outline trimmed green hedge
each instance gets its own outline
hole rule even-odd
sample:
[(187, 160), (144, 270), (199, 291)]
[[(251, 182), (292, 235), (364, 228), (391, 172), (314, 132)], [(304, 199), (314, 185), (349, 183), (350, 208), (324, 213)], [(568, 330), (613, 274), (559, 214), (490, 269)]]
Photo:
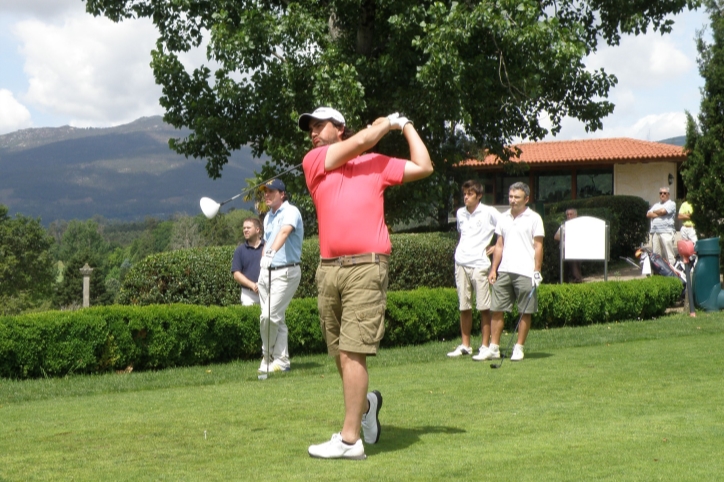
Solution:
[(614, 281), (577, 284), (552, 285), (544, 284), (540, 286), (538, 312), (532, 319), (532, 328), (551, 328), (567, 326), (579, 326), (613, 321), (651, 318), (663, 315), (666, 308), (672, 305), (680, 299), (683, 284), (678, 278), (657, 276), (652, 277), (619, 282)]
[[(135, 370), (160, 369), (169, 367), (197, 365), (241, 359), (252, 359), (260, 356), (259, 307), (209, 307), (175, 304), (171, 305), (97, 307), (71, 312), (47, 312), (18, 316), (0, 317), (0, 378), (29, 378), (63, 376), (75, 373), (96, 373), (122, 369), (132, 364)], [(680, 297), (681, 285), (677, 279), (657, 276), (642, 280), (574, 285), (541, 285), (539, 297), (539, 312), (533, 318), (533, 328), (545, 328), (659, 316)], [(387, 347), (409, 345), (459, 336), (459, 317), (456, 292), (451, 288), (433, 289), (424, 288), (412, 291), (389, 293), (386, 315), (386, 333), (381, 345)], [(325, 352), (326, 348), (320, 333), (316, 298), (294, 299), (287, 310), (290, 352), (294, 355)], [(508, 327), (512, 329), (516, 313), (506, 316)]]
[[(239, 287), (234, 281), (230, 272), (232, 258), (235, 247), (219, 247), (197, 248), (161, 253), (150, 256), (133, 266), (126, 276), (120, 291), (118, 302), (122, 304), (142, 305), (180, 303), (210, 306), (231, 306), (239, 304)], [(420, 287), (437, 288), (454, 286), (454, 252), (457, 241), (456, 233), (391, 234), (393, 246), (389, 272), (389, 291), (411, 290)], [(301, 259), (302, 279), (294, 298), (317, 297), (315, 275), (319, 260), (319, 246), (317, 238), (304, 239)]]

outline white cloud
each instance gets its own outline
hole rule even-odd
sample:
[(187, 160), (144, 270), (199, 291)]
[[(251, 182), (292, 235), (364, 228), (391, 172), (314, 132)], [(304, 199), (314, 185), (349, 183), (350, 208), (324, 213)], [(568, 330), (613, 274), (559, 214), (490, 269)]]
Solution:
[(12, 93), (8, 90), (4, 89), (0, 89), (0, 134), (4, 134), (10, 132), (20, 129), (26, 128), (31, 126), (31, 115), (27, 108), (15, 99)]
[(685, 132), (686, 126), (686, 115), (682, 112), (668, 112), (666, 113), (648, 115), (638, 120), (630, 129), (629, 137), (654, 141), (680, 136)]
[(569, 118), (562, 119), (562, 135), (555, 137), (549, 135), (544, 139), (549, 141), (556, 140), (570, 140), (600, 138), (627, 137), (641, 140), (658, 141), (669, 138), (685, 135), (686, 117), (683, 112), (666, 112), (658, 114), (649, 114), (629, 122), (620, 119), (607, 123), (604, 119), (605, 129), (594, 132), (586, 132), (582, 122)]
[(85, 2), (81, 3), (80, 0), (0, 0), (0, 10), (4, 15), (31, 16), (35, 18), (51, 19), (67, 11), (76, 11), (85, 9)]
[(150, 66), (150, 52), (158, 35), (149, 20), (130, 20), (116, 24), (104, 18), (95, 18), (86, 14), (66, 16), (62, 23), (55, 25), (36, 20), (23, 21), (16, 24), (14, 31), (21, 44), (20, 51), (25, 57), (24, 69), (28, 77), (29, 87), (25, 100), (30, 104), (71, 119), (71, 126), (104, 126), (127, 122), (142, 116), (161, 114), (163, 109), (157, 104), (162, 90), (155, 84)]
[[(636, 100), (637, 102), (636, 96), (633, 90), (625, 87), (614, 89), (610, 97), (611, 102), (613, 102), (615, 106), (614, 112), (616, 116), (621, 116), (628, 115), (635, 112)], [(604, 118), (604, 124), (606, 121)]]
[(694, 53), (687, 54), (678, 48), (670, 39), (654, 32), (650, 32), (645, 35), (623, 37), (620, 46), (612, 47), (604, 47), (587, 58), (586, 64), (589, 68), (596, 69), (603, 67), (607, 73), (615, 75), (619, 81), (619, 85), (625, 85), (629, 87), (649, 87), (658, 86), (678, 77), (693, 73), (696, 66), (696, 57)]
[(708, 22), (706, 15), (700, 11), (686, 11), (673, 17), (675, 24), (671, 33), (664, 36), (652, 31), (645, 35), (623, 37), (620, 46), (611, 47), (605, 46), (585, 60), (589, 69), (604, 68), (607, 73), (616, 75), (619, 82), (609, 93), (608, 99), (615, 104), (615, 111), (610, 115), (602, 119), (603, 129), (592, 133), (586, 132), (582, 123), (572, 118), (563, 118), (561, 131), (558, 137), (547, 136), (547, 140), (583, 139), (609, 137), (627, 137), (656, 141), (685, 134), (685, 110), (697, 115), (700, 101), (699, 87), (702, 83), (696, 64), (695, 32)]

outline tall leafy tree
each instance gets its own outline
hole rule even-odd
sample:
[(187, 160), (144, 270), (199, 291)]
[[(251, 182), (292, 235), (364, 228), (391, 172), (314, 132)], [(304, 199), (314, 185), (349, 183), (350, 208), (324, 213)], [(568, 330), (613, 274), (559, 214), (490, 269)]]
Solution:
[(687, 111), (687, 133), (686, 148), (690, 151), (682, 169), (682, 176), (687, 188), (687, 198), (695, 208), (692, 217), (700, 237), (724, 236), (724, 225), (720, 222), (724, 215), (724, 207), (721, 201), (724, 197), (724, 10), (724, 0), (707, 0), (705, 4), (711, 23), (712, 43), (707, 43), (704, 38), (704, 32), (699, 32), (696, 41), (699, 56), (698, 60), (699, 70), (704, 82), (698, 122)]
[(176, 214), (174, 218), (171, 237), (169, 245), (170, 249), (185, 249), (200, 246), (201, 244), (201, 237), (197, 221), (192, 217), (183, 214)]
[(50, 294), (55, 276), (55, 267), (51, 252), (53, 244), (53, 239), (42, 226), (39, 219), (33, 219), (17, 214), (14, 219), (8, 216), (8, 208), (0, 204), (0, 306), (9, 303), (10, 298), (21, 295), (33, 299), (39, 299)]
[(104, 256), (112, 249), (102, 236), (100, 225), (94, 220), (89, 220), (83, 221), (74, 219), (68, 223), (61, 237), (59, 245), (57, 249), (57, 255), (58, 259), (66, 262), (72, 258), (76, 253), (83, 252), (92, 252)]
[[(617, 44), (622, 34), (638, 34), (650, 28), (667, 33), (673, 24), (667, 16), (698, 5), (700, 0), (421, 0), (194, 0), (174, 1), (142, 0), (87, 0), (87, 11), (117, 21), (139, 17), (151, 18), (160, 32), (151, 65), (157, 82), (164, 88), (160, 103), (166, 109), (165, 121), (177, 127), (190, 127), (194, 132), (185, 139), (172, 140), (169, 145), (179, 153), (205, 159), (209, 177), (219, 177), (231, 151), (250, 144), (255, 155), (267, 154), (279, 170), (299, 163), (310, 144), (296, 126), (296, 116), (320, 105), (332, 105), (344, 113), (351, 128), (363, 127), (375, 118), (398, 110), (412, 119), (431, 152), (437, 173), (424, 181), (388, 191), (388, 222), (432, 216), (445, 220), (455, 178), (453, 166), (464, 157), (477, 156), (482, 148), (507, 157), (506, 147), (515, 138), (539, 140), (549, 132), (539, 121), (542, 116), (550, 117), (552, 133), (558, 133), (565, 115), (581, 120), (589, 131), (599, 129), (614, 106), (605, 99), (617, 79), (603, 70), (588, 70), (582, 60), (602, 43)], [(406, 143), (398, 136), (386, 136), (379, 150), (406, 158)], [(196, 47), (206, 48), (207, 64), (188, 66), (181, 61), (185, 53)], [(289, 189), (301, 189), (303, 183), (298, 177)]]
[(152, 217), (148, 217), (144, 220), (146, 228), (140, 236), (134, 240), (129, 249), (131, 258), (134, 262), (142, 259), (152, 254), (162, 252), (168, 250), (170, 245), (174, 225), (174, 221), (160, 221)]

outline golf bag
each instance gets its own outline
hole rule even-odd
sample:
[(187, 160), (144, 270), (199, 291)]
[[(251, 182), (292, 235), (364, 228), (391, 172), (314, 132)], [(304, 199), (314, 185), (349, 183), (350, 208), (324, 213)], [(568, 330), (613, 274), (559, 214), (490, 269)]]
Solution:
[(653, 274), (662, 276), (671, 277), (679, 277), (679, 273), (674, 267), (670, 265), (668, 261), (664, 259), (659, 255), (655, 253), (649, 253), (648, 256), (650, 261)]
[[(682, 284), (682, 297), (684, 296), (686, 287), (686, 280), (685, 271), (674, 268), (668, 261), (657, 254), (647, 247), (643, 247), (637, 250), (637, 256), (639, 256), (643, 274), (647, 274), (648, 270), (651, 274), (656, 275), (670, 277), (674, 277), (680, 280)], [(649, 267), (647, 271), (647, 264)]]

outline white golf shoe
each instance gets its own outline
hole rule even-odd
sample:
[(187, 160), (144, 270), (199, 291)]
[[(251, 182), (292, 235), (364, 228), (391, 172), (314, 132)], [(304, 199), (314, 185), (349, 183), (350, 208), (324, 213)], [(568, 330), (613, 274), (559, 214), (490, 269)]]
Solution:
[(366, 459), (362, 439), (358, 439), (353, 445), (349, 445), (343, 442), (341, 433), (334, 433), (329, 441), (321, 444), (309, 446), (308, 451), (309, 455), (314, 458), (331, 459), (344, 459), (361, 460)]
[(524, 356), (524, 347), (523, 345), (515, 344), (511, 357), (511, 361), (518, 361), (523, 360)]
[(367, 393), (367, 399), (369, 403), (369, 408), (367, 413), (363, 415), (361, 425), (363, 433), (364, 442), (368, 444), (374, 444), (378, 442), (381, 431), (381, 427), (378, 416), (383, 402), (382, 396), (378, 390)]
[(466, 346), (462, 344), (458, 346), (457, 346), (454, 351), (447, 353), (448, 358), (449, 357), (459, 357), (465, 355), (469, 355), (473, 352), (471, 347), (466, 347)]
[(281, 360), (277, 359), (274, 360), (274, 361), (269, 364), (269, 371), (272, 372), (286, 372), (290, 371), (290, 365), (287, 361), (286, 363)]
[(479, 354), (472, 357), (472, 361), (481, 361), (497, 359), (501, 358), (499, 347), (500, 346), (492, 344), (488, 347), (481, 346)]
[(265, 373), (273, 371), (272, 367), (271, 366), (272, 364), (267, 362), (266, 358), (263, 358), (260, 365), (258, 369), (258, 372), (263, 373)]

